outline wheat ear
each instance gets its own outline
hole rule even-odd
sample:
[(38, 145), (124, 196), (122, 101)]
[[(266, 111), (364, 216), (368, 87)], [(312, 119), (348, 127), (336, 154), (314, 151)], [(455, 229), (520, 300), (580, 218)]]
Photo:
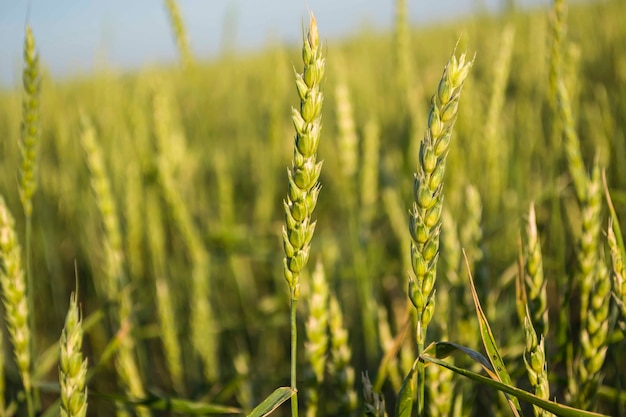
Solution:
[(348, 416), (354, 415), (357, 405), (357, 396), (354, 390), (355, 374), (354, 368), (350, 365), (352, 354), (348, 339), (349, 335), (344, 323), (343, 315), (336, 297), (331, 294), (329, 305), (329, 327), (331, 336), (330, 353), (330, 359), (328, 363), (329, 374), (333, 379), (335, 383), (335, 393), (337, 397), (337, 401), (338, 411), (335, 415)]
[[(445, 68), (436, 93), (432, 98), (427, 131), (420, 146), (419, 161), (414, 183), (414, 202), (409, 221), (411, 245), (412, 276), (409, 282), (409, 297), (415, 307), (417, 315), (417, 328), (416, 337), (418, 348), (418, 355), (422, 354), (424, 348), (426, 329), (433, 316), (435, 304), (434, 295), (434, 288), (439, 250), (439, 241), (441, 225), (441, 213), (443, 205), (443, 182), (453, 126), (456, 120), (462, 87), (472, 65), (472, 61), (467, 61), (464, 53), (458, 58), (453, 54)], [(418, 415), (423, 417), (424, 407), (424, 366), (419, 364), (417, 377), (420, 382), (418, 394)]]
[(307, 417), (314, 417), (317, 415), (319, 394), (324, 378), (329, 342), (328, 334), (329, 310), (329, 290), (322, 263), (318, 262), (314, 271), (311, 277), (311, 288), (309, 304), (309, 318), (306, 324), (306, 331), (307, 341), (305, 345), (305, 355), (309, 363), (311, 369), (306, 390), (307, 396), (307, 409), (306, 413)]
[(29, 326), (29, 311), (27, 299), (27, 285), (21, 259), (21, 249), (16, 236), (13, 217), (5, 204), (4, 200), (0, 195), (0, 259), (2, 268), (0, 272), (0, 283), (2, 287), (6, 321), (9, 334), (13, 347), (13, 351), (23, 384), (30, 416), (34, 416), (32, 396), (32, 381), (31, 377), (32, 359), (30, 348), (31, 338), (31, 330)]
[(534, 205), (532, 203), (530, 207), (527, 227), (526, 231), (525, 260), (525, 282), (528, 301), (528, 307), (532, 321), (532, 325), (536, 330), (538, 334), (544, 337), (547, 335), (549, 322), (548, 317), (547, 282), (544, 277), (543, 270), (543, 265), (540, 240), (538, 235)]
[(70, 303), (60, 341), (59, 360), (59, 377), (61, 389), (61, 417), (82, 417), (86, 416), (87, 410), (87, 400), (88, 390), (86, 386), (87, 363), (87, 359), (84, 359), (81, 351), (83, 339), (83, 334), (82, 321), (77, 302), (76, 294), (71, 294)]
[[(546, 400), (550, 400), (550, 389), (548, 380), (547, 363), (545, 354), (544, 339), (542, 336), (538, 341), (537, 333), (533, 327), (530, 311), (526, 308), (526, 314), (524, 318), (525, 341), (526, 341), (523, 358), (531, 385), (534, 389), (536, 395), (541, 398)], [(534, 405), (534, 412), (536, 417), (550, 417), (552, 414)]]
[(185, 68), (190, 68), (193, 64), (193, 58), (189, 44), (186, 30), (178, 4), (176, 0), (165, 0), (166, 6), (170, 20), (171, 25), (184, 69)]

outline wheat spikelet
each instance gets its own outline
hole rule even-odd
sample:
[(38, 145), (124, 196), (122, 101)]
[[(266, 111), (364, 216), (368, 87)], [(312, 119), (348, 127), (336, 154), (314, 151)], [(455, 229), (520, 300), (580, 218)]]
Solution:
[(59, 375), (61, 390), (61, 417), (82, 417), (86, 416), (87, 410), (87, 400), (88, 390), (86, 386), (87, 363), (87, 359), (84, 359), (81, 351), (83, 338), (83, 332), (81, 315), (78, 307), (76, 294), (72, 294), (70, 301), (70, 305), (66, 317), (65, 323), (59, 344)]

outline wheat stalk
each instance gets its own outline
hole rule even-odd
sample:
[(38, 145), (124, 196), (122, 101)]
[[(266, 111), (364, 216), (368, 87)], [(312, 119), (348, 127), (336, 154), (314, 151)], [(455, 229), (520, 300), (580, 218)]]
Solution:
[[(458, 58), (453, 54), (445, 68), (436, 93), (432, 98), (427, 130), (420, 147), (419, 162), (414, 183), (414, 202), (410, 217), (412, 276), (409, 283), (409, 297), (415, 307), (417, 315), (417, 328), (416, 337), (419, 356), (423, 353), (426, 329), (433, 316), (435, 304), (434, 289), (439, 251), (439, 241), (441, 226), (441, 212), (443, 205), (443, 182), (453, 126), (456, 120), (462, 87), (472, 65), (472, 61), (467, 61), (464, 53)], [(418, 396), (418, 415), (422, 417), (424, 410), (424, 366), (420, 363), (417, 377), (420, 382)]]
[(76, 294), (71, 294), (70, 303), (60, 341), (59, 358), (59, 377), (61, 389), (61, 417), (82, 417), (86, 416), (87, 410), (87, 400), (88, 390), (86, 386), (87, 363), (87, 359), (83, 359), (81, 351), (83, 338), (83, 332), (82, 321), (77, 302)]
[[(308, 262), (311, 241), (315, 228), (315, 222), (312, 218), (321, 186), (318, 181), (322, 166), (322, 162), (317, 162), (317, 152), (321, 129), (321, 115), (323, 95), (319, 88), (325, 72), (325, 63), (319, 43), (319, 33), (314, 15), (311, 13), (308, 33), (303, 42), (302, 55), (304, 66), (303, 73), (296, 73), (296, 85), (300, 100), (300, 109), (292, 109), (292, 118), (296, 133), (294, 141), (294, 156), (291, 168), (288, 171), (288, 192), (284, 207), (286, 225), (282, 231), (284, 252), (286, 256), (283, 261), (285, 278), (290, 289), (291, 307), (291, 388), (297, 390), (296, 377), (297, 330), (296, 325), (296, 306), (299, 295), (299, 275)], [(297, 392), (291, 399), (293, 417), (297, 417), (298, 413)]]

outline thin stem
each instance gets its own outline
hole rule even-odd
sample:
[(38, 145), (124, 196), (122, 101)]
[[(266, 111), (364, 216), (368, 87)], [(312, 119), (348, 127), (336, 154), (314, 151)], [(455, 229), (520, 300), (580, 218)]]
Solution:
[[(32, 218), (30, 215), (26, 215), (25, 220), (25, 240), (26, 246), (25, 251), (26, 263), (25, 268), (27, 283), (27, 289), (26, 293), (29, 312), (28, 320), (28, 324), (31, 330), (30, 332), (31, 336), (29, 349), (31, 354), (31, 358), (34, 358), (35, 334), (35, 325), (34, 292), (33, 275), (31, 265), (31, 245), (32, 223)], [(26, 398), (28, 409), (28, 413), (29, 417), (34, 417), (35, 413), (33, 401), (33, 393), (36, 397), (36, 388), (33, 387), (26, 390)]]
[(292, 287), (291, 292), (291, 388), (295, 391), (291, 400), (292, 412), (292, 417), (298, 417), (298, 408), (297, 385), (296, 379), (297, 373), (297, 333), (296, 308), (298, 299), (296, 293), (296, 289)]
[[(425, 408), (424, 406), (425, 396), (425, 369), (423, 361), (418, 361), (417, 374), (418, 394), (418, 403), (417, 405), (418, 417), (423, 417)], [(424, 338), (426, 331), (426, 327), (422, 328), (421, 317), (418, 317), (417, 328), (417, 353), (419, 358), (423, 354), (424, 348)]]

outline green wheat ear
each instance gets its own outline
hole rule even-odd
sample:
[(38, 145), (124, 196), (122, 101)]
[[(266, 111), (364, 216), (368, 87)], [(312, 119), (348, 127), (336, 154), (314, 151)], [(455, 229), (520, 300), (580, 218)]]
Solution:
[(32, 198), (37, 188), (36, 167), (36, 162), (40, 140), (40, 90), (41, 74), (38, 54), (36, 53), (35, 42), (31, 28), (27, 26), (26, 30), (24, 48), (23, 91), (23, 116), (21, 128), (20, 149), (22, 157), (22, 162), (20, 168), (19, 194), (26, 218), (30, 217), (32, 213)]
[(16, 236), (13, 217), (5, 204), (4, 200), (0, 195), (0, 282), (2, 289), (2, 299), (5, 309), (5, 317), (11, 342), (13, 346), (13, 351), (29, 404), (29, 410), (32, 409), (31, 395), (32, 387), (31, 371), (32, 359), (30, 350), (31, 336), (31, 330), (29, 326), (29, 311), (26, 292), (27, 286), (21, 259), (21, 249)]
[(83, 359), (81, 351), (83, 338), (83, 332), (81, 316), (78, 307), (76, 294), (72, 294), (69, 307), (60, 341), (59, 368), (59, 375), (61, 390), (61, 417), (82, 417), (86, 416), (87, 410), (87, 389), (86, 385), (87, 363), (87, 359)]

